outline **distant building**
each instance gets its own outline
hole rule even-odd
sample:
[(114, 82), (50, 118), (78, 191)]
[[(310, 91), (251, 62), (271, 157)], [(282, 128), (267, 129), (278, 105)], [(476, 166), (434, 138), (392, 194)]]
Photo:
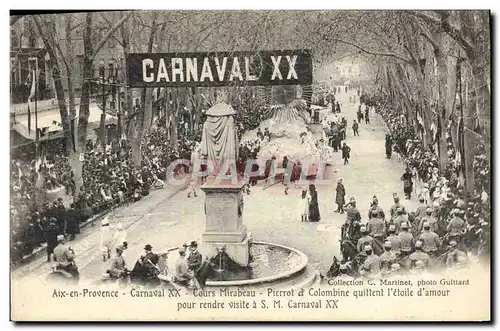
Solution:
[[(13, 146), (35, 139), (35, 126), (34, 109), (31, 109), (31, 121), (28, 120), (28, 97), (31, 91), (33, 70), (39, 70), (38, 91), (37, 105), (39, 137), (50, 131), (54, 137), (61, 136), (58, 132), (62, 132), (61, 122), (51, 71), (49, 57), (42, 40), (38, 36), (35, 25), (31, 16), (24, 16), (11, 26), (10, 69), (10, 106), (11, 142)], [(56, 30), (59, 37), (59, 46), (69, 63), (74, 64), (69, 73), (64, 65), (63, 61), (59, 61), (62, 73), (62, 82), (65, 92), (65, 96), (68, 97), (68, 85), (67, 75), (70, 75), (75, 91), (77, 113), (82, 82), (83, 64), (83, 23), (85, 19), (84, 14), (73, 14), (72, 26), (77, 26), (71, 36), (71, 50), (66, 48), (65, 19), (56, 20)], [(123, 49), (113, 36), (104, 45), (97, 54), (94, 61), (94, 76), (96, 80), (100, 77), (113, 77), (113, 81), (118, 82), (123, 81), (124, 66)], [(110, 29), (99, 15), (95, 15), (94, 24), (95, 24), (93, 38), (98, 40)], [(98, 107), (94, 96), (91, 105), (89, 123), (99, 117), (102, 106)], [(116, 108), (118, 102), (107, 96), (106, 101), (106, 109)], [(100, 96), (97, 101), (103, 104)], [(116, 89), (117, 97), (120, 90)], [(28, 124), (32, 126), (28, 130)]]

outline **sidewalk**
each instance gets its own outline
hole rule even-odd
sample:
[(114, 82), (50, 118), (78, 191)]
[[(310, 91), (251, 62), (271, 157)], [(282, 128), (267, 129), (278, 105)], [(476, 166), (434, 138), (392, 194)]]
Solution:
[[(95, 247), (99, 248), (100, 242), (100, 219), (105, 215), (109, 217), (111, 226), (116, 226), (118, 218), (122, 224), (125, 231), (130, 229), (145, 220), (148, 213), (158, 208), (158, 206), (163, 205), (178, 193), (187, 187), (188, 181), (184, 185), (178, 186), (166, 185), (165, 188), (153, 191), (147, 196), (137, 202), (123, 205), (115, 209), (99, 215), (95, 216), (81, 224), (82, 232), (77, 236), (75, 240), (70, 242), (70, 246), (76, 251), (79, 267), (83, 268), (81, 261), (85, 261), (89, 259), (93, 258)], [(28, 276), (47, 274), (50, 272), (50, 266), (46, 261), (46, 257), (44, 253), (46, 252), (46, 245), (38, 249), (26, 258), (26, 263), (20, 265), (12, 268), (11, 276), (15, 279), (19, 279)], [(88, 226), (95, 222), (96, 226)]]

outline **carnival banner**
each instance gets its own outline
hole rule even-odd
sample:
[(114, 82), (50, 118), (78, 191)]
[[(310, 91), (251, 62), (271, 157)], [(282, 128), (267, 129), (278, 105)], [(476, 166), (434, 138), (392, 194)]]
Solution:
[(310, 85), (312, 81), (312, 62), (310, 52), (306, 50), (278, 50), (274, 51), (187, 53), (132, 53), (127, 56), (128, 85), (132, 87), (174, 87), (250, 85), (254, 86), (273, 85)]

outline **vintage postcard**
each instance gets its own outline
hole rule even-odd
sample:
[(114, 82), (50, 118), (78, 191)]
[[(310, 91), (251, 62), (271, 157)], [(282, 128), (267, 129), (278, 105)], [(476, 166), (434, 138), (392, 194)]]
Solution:
[(11, 321), (491, 321), (491, 315), (491, 81), (491, 50), (490, 11), (480, 10), (364, 11), (360, 10), (288, 11), (150, 11), (10, 14), (10, 203)]

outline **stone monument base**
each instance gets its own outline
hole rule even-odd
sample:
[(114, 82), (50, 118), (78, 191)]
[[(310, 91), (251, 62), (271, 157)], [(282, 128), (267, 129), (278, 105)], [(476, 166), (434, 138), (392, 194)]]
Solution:
[(242, 191), (243, 183), (232, 184), (228, 181), (216, 183), (209, 177), (206, 184), (201, 187), (205, 194), (205, 202), (206, 226), (201, 238), (200, 251), (203, 255), (209, 258), (216, 256), (219, 250), (224, 248), (229, 257), (242, 266), (246, 267), (249, 262), (249, 242), (246, 227), (243, 223), (242, 219), (243, 209), (243, 196)]
[(245, 239), (246, 235), (246, 226), (242, 224), (234, 231), (227, 230), (221, 231), (206, 231), (202, 234), (201, 241), (207, 243), (241, 243)]
[(211, 242), (202, 242), (199, 247), (199, 250), (202, 255), (207, 257), (210, 259), (216, 256), (221, 249), (225, 249), (225, 251), (232, 260), (237, 263), (241, 266), (245, 267), (249, 265), (250, 259), (250, 242), (249, 238), (245, 237), (242, 242), (238, 243), (229, 243), (223, 242), (219, 243)]

